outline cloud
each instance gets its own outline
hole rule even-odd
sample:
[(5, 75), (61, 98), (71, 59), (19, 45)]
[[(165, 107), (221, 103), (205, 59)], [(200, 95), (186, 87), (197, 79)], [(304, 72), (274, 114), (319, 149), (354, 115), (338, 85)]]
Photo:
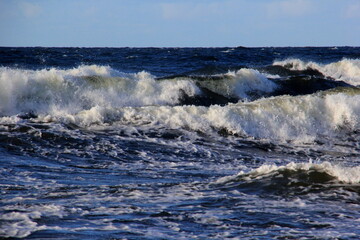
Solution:
[(37, 5), (29, 2), (27, 1), (23, 1), (19, 3), (19, 7), (22, 13), (25, 17), (29, 17), (30, 18), (38, 16), (41, 12), (41, 10), (40, 6)]
[(300, 17), (312, 12), (313, 8), (312, 3), (308, 0), (284, 0), (282, 1), (275, 1), (271, 3), (267, 4), (267, 11), (269, 16), (272, 17), (284, 17), (282, 16), (291, 17)]

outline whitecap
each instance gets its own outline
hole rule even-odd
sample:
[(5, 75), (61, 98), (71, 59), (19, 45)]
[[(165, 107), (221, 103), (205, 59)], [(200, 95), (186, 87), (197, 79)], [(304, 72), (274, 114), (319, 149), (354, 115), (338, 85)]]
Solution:
[(278, 66), (282, 66), (288, 68), (292, 70), (303, 70), (312, 69), (317, 70), (325, 76), (333, 78), (333, 79), (343, 81), (349, 84), (356, 86), (360, 85), (360, 59), (349, 59), (345, 58), (339, 61), (326, 64), (323, 64), (310, 61), (304, 61), (299, 59), (293, 58), (280, 61), (275, 61), (272, 65)]

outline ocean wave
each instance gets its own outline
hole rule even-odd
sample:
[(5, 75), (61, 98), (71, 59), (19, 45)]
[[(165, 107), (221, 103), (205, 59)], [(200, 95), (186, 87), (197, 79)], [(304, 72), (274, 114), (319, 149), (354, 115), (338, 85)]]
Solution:
[(293, 194), (297, 196), (300, 194), (305, 194), (316, 191), (323, 191), (335, 188), (342, 188), (344, 187), (351, 191), (360, 192), (360, 167), (346, 167), (326, 162), (316, 164), (311, 162), (307, 163), (296, 163), (292, 162), (288, 164), (281, 166), (265, 164), (249, 172), (241, 172), (234, 176), (225, 177), (218, 179), (214, 184), (225, 187), (235, 187), (238, 189), (248, 192), (255, 192), (285, 194), (289, 196)]
[(314, 70), (319, 72), (325, 76), (333, 78), (333, 79), (343, 81), (354, 86), (360, 86), (360, 59), (343, 59), (339, 61), (326, 64), (322, 64), (310, 61), (304, 61), (299, 59), (293, 58), (289, 58), (291, 59), (287, 59), (280, 61), (276, 61), (272, 64), (275, 66), (282, 66), (288, 69), (298, 71)]
[(215, 133), (227, 134), (245, 137), (286, 141), (311, 142), (324, 136), (329, 137), (339, 134), (347, 134), (359, 129), (360, 106), (357, 104), (360, 100), (359, 90), (347, 88), (321, 92), (313, 95), (297, 96), (282, 96), (263, 99), (251, 102), (241, 102), (224, 106), (214, 105), (209, 107), (199, 106), (154, 106), (132, 107), (102, 107), (98, 106), (72, 114), (61, 112), (51, 115), (41, 115), (38, 119), (72, 123), (84, 127), (106, 124), (113, 127), (120, 126), (145, 126), (149, 128), (162, 126), (171, 129), (187, 129), (191, 131), (200, 131), (208, 134)]
[(243, 68), (236, 71), (229, 71), (228, 73), (221, 75), (214, 75), (216, 76), (220, 76), (222, 80), (203, 80), (197, 82), (200, 86), (210, 90), (218, 94), (228, 97), (234, 97), (240, 99), (252, 99), (255, 97), (259, 97), (266, 93), (270, 93), (277, 89), (277, 85), (272, 81), (268, 79), (265, 75), (254, 69), (249, 69)]
[(216, 67), (207, 67), (209, 68), (200, 69), (196, 71), (179, 75), (164, 77), (158, 79), (161, 80), (182, 80), (193, 81), (202, 91), (202, 95), (205, 95), (209, 93), (224, 97), (231, 101), (231, 99), (242, 100), (253, 100), (264, 96), (275, 91), (279, 86), (272, 80), (275, 76), (266, 73), (262, 73), (255, 69), (242, 67), (236, 70), (229, 70), (225, 71), (224, 69)]
[[(262, 98), (252, 101), (239, 101), (237, 97), (231, 104), (231, 96), (244, 97), (254, 92), (276, 91), (277, 86), (256, 70), (244, 69), (226, 74), (219, 79), (196, 79), (185, 77), (181, 78), (157, 80), (151, 74), (144, 72), (129, 74), (119, 72), (109, 67), (90, 65), (66, 70), (54, 69), (32, 70), (0, 68), (0, 102), (1, 123), (16, 122), (26, 119), (46, 122), (51, 121), (74, 124), (81, 127), (90, 127), (94, 125), (119, 126), (140, 126), (155, 127), (160, 126), (172, 129), (185, 129), (207, 133), (217, 132), (245, 137), (286, 141), (291, 140), (304, 142), (313, 141), (320, 136), (333, 136), (344, 131), (348, 133), (359, 129), (360, 107), (358, 103), (360, 99), (359, 89), (346, 87), (329, 90), (309, 95), (295, 96), (286, 95), (274, 97)], [(208, 105), (194, 104), (203, 96), (203, 102), (212, 102), (217, 103), (224, 100), (222, 105)], [(183, 105), (187, 98), (189, 105)], [(204, 89), (212, 93), (205, 93)]]
[(190, 97), (200, 93), (199, 88), (191, 81), (180, 80), (176, 81), (156, 81), (152, 75), (146, 72), (141, 72), (133, 74), (125, 74), (104, 66), (90, 65), (92, 66), (81, 66), (73, 69), (63, 70), (53, 68), (40, 70), (29, 70), (8, 68), (0, 67), (0, 115), (12, 115), (27, 112), (41, 113), (45, 114), (60, 110), (73, 114), (97, 106), (108, 106), (112, 107), (131, 106), (164, 105), (174, 105), (178, 103), (184, 94)]
[(72, 114), (98, 106), (103, 107), (136, 107), (156, 105), (200, 105), (225, 104), (243, 99), (251, 99), (255, 96), (259, 97), (276, 89), (276, 84), (257, 71), (250, 69), (242, 69), (219, 76), (211, 76), (207, 78), (183, 77), (159, 80), (149, 73), (141, 72), (131, 74), (117, 71), (107, 66), (85, 65), (76, 68), (63, 70), (54, 68), (38, 70), (17, 69), (4, 67), (0, 67), (0, 115), (5, 116), (26, 113), (44, 114), (56, 111), (63, 111)]

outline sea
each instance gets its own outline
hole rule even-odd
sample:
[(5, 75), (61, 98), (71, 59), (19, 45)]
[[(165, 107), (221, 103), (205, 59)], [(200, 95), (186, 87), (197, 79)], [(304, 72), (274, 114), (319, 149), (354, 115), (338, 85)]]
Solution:
[(282, 47), (248, 48), (244, 47), (208, 48), (88, 48), (0, 47), (0, 239), (247, 239), (360, 239), (360, 47)]

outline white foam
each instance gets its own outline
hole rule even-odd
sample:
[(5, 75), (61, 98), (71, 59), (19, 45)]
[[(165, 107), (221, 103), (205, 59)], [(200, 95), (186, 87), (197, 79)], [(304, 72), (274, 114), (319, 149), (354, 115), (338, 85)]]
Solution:
[(33, 221), (25, 214), (17, 213), (18, 214), (12, 213), (4, 214), (0, 219), (4, 221), (4, 220), (9, 221), (13, 221), (8, 223), (2, 224), (2, 225), (0, 229), (0, 236), (3, 237), (10, 237), (23, 238), (29, 235), (38, 229), (37, 223)]
[(192, 81), (179, 80), (177, 81), (156, 81), (153, 76), (146, 72), (142, 72), (135, 74), (125, 74), (104, 66), (90, 65), (92, 66), (81, 66), (73, 69), (63, 70), (54, 68), (39, 70), (29, 70), (0, 67), (0, 115), (5, 116), (14, 115), (23, 112), (32, 112), (50, 114), (61, 112), (68, 114), (72, 114), (98, 106), (107, 107), (134, 106), (161, 105), (172, 105), (177, 104), (184, 93), (189, 96), (193, 96), (201, 92)]
[(286, 141), (290, 140), (304, 142), (310, 142), (320, 136), (334, 136), (342, 131), (351, 131), (359, 128), (360, 108), (360, 95), (343, 92), (328, 92), (296, 97), (290, 96), (284, 96), (262, 99), (252, 102), (239, 103), (222, 106), (215, 105), (210, 107), (192, 106), (151, 106), (135, 108), (131, 107), (119, 108), (93, 108), (68, 118), (78, 124), (91, 125), (109, 121), (121, 125), (140, 125), (152, 127), (161, 126), (176, 129), (187, 129), (209, 133), (224, 129), (230, 133), (251, 137)]
[[(7, 124), (15, 124), (21, 121), (21, 119), (17, 116), (8, 116), (4, 117), (0, 117), (0, 125)], [(1, 126), (4, 127), (6, 126)]]
[(277, 87), (275, 83), (269, 80), (268, 79), (267, 77), (256, 70), (250, 69), (241, 69), (236, 72), (230, 72), (226, 75), (231, 76), (232, 76), (234, 80), (233, 82), (233, 86), (230, 85), (237, 97), (244, 98), (248, 97), (248, 93), (250, 93), (254, 91), (260, 92), (267, 93), (274, 91)]
[(281, 61), (275, 61), (272, 65), (278, 65), (288, 67), (292, 70), (300, 70), (313, 69), (317, 70), (326, 76), (329, 77), (346, 82), (352, 85), (356, 86), (360, 85), (360, 59), (343, 59), (337, 62), (326, 64), (322, 64), (310, 61), (303, 61), (299, 59), (295, 59), (291, 58), (292, 59), (288, 59)]
[(52, 229), (43, 225), (38, 225), (34, 219), (39, 219), (44, 216), (56, 216), (60, 218), (64, 216), (64, 207), (52, 204), (44, 205), (26, 207), (26, 205), (18, 205), (6, 206), (6, 210), (11, 212), (0, 215), (0, 220), (6, 222), (0, 226), (0, 237), (8, 237), (23, 238), (28, 236), (34, 232), (45, 229)]

